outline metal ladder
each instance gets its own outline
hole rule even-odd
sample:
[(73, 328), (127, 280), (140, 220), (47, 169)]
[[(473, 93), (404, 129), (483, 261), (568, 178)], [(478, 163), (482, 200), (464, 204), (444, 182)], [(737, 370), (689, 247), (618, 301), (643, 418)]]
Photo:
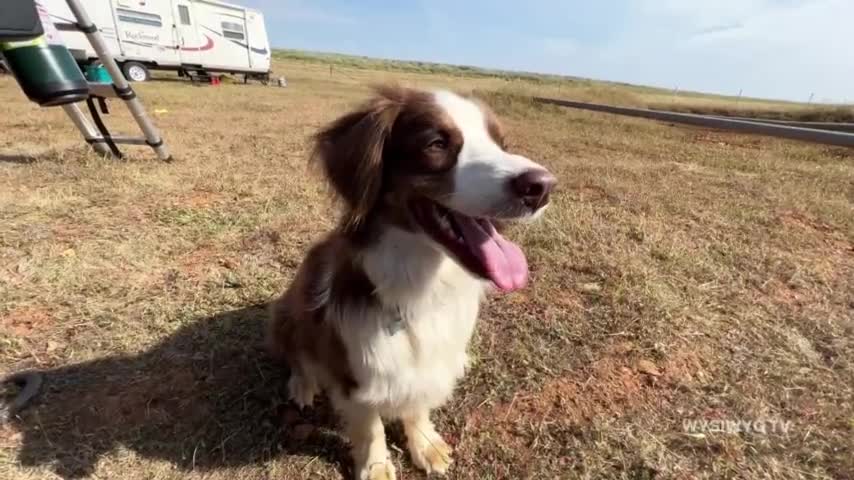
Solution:
[(83, 135), (84, 139), (99, 154), (122, 156), (115, 145), (147, 145), (151, 147), (160, 160), (168, 161), (172, 158), (159, 132), (147, 115), (146, 111), (107, 47), (98, 29), (91, 20), (79, 0), (66, 0), (76, 19), (76, 28), (85, 34), (98, 56), (101, 62), (108, 71), (112, 79), (112, 84), (89, 82), (90, 98), (118, 98), (124, 101), (144, 136), (140, 137), (114, 136), (109, 134), (90, 103), (90, 109), (97, 125), (93, 126), (84, 114), (78, 104), (65, 104), (63, 109)]

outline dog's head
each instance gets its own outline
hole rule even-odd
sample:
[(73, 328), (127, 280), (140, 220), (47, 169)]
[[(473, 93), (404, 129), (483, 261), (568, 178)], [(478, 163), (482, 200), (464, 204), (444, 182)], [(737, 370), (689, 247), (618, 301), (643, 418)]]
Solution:
[(375, 97), (360, 108), (339, 118), (317, 135), (315, 155), (336, 192), (347, 205), (342, 228), (352, 233), (379, 219), (422, 233), (473, 274), (492, 281), (503, 290), (521, 289), (527, 282), (527, 262), (520, 248), (500, 235), (495, 228), (496, 222), (537, 218), (548, 205), (550, 192), (556, 184), (556, 178), (543, 167), (524, 157), (506, 152), (500, 126), (493, 114), (483, 103), (445, 91), (428, 92), (396, 87), (379, 87)]

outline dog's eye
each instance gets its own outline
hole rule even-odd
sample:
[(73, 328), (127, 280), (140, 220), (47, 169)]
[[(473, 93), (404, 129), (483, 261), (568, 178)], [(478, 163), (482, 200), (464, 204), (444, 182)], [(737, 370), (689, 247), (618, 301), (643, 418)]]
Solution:
[(447, 147), (447, 143), (443, 138), (438, 138), (431, 141), (427, 146), (427, 150), (445, 150)]

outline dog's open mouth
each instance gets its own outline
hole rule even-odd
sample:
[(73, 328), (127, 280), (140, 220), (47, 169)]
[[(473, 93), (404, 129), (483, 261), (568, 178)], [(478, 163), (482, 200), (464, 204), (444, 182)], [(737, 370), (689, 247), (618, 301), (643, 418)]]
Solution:
[(434, 202), (425, 199), (421, 199), (413, 203), (414, 217), (426, 233), (455, 257), (469, 271), (483, 278), (490, 280), (502, 291), (512, 291), (525, 287), (528, 279), (528, 267), (526, 257), (519, 246), (500, 235), (488, 219), (471, 217), (450, 210)]

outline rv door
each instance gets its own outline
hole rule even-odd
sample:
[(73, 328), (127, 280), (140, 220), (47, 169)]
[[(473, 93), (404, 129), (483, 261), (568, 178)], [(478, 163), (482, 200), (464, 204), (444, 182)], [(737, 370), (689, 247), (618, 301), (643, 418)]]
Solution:
[(182, 64), (197, 65), (201, 65), (203, 52), (209, 50), (213, 47), (213, 40), (209, 37), (205, 35), (200, 35), (197, 27), (197, 23), (192, 3), (186, 0), (173, 0), (174, 16), (176, 22), (175, 26), (177, 45), (180, 60)]

